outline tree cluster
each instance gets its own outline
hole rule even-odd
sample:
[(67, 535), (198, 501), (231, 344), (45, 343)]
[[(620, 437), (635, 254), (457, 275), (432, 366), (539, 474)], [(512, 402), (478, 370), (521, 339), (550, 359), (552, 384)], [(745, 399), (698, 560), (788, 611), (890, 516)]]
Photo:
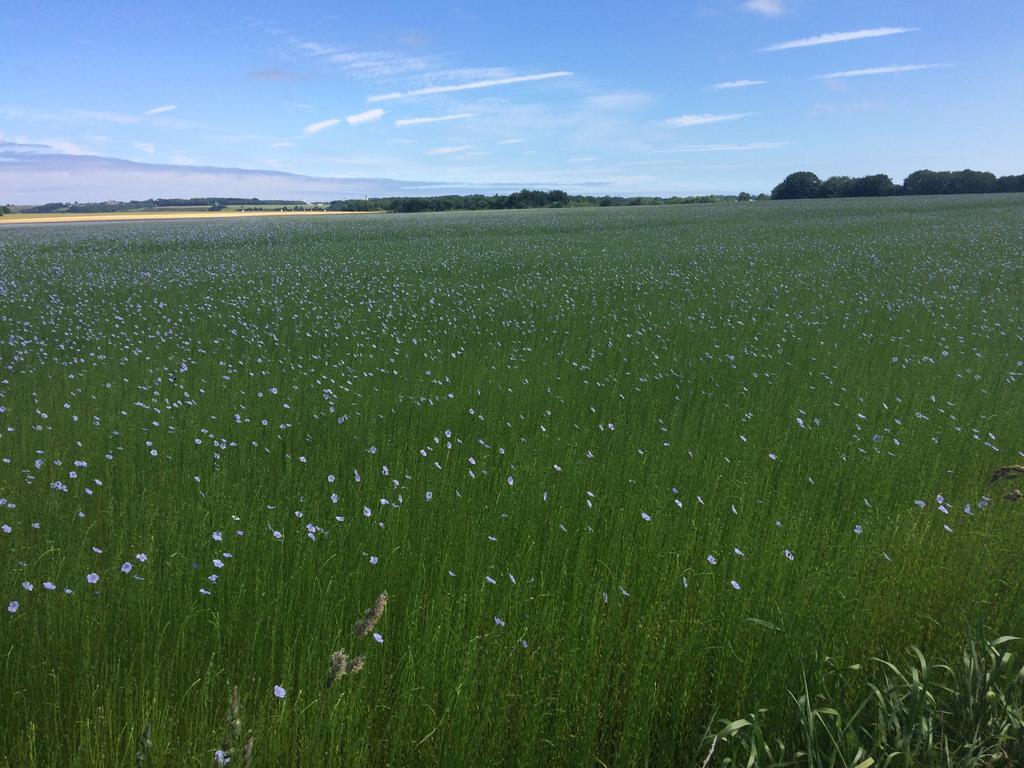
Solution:
[(996, 177), (993, 173), (967, 169), (960, 171), (933, 171), (925, 169), (916, 171), (905, 178), (902, 185), (896, 185), (888, 175), (878, 174), (861, 177), (833, 176), (822, 181), (815, 173), (804, 171), (792, 173), (772, 190), (771, 196), (773, 200), (911, 195), (972, 194), (1011, 192), (1024, 192), (1024, 175)]
[(425, 197), (395, 197), (337, 200), (330, 203), (328, 210), (337, 211), (383, 211), (401, 213), (451, 211), (456, 210), (503, 210), (533, 208), (600, 207), (701, 203), (752, 199), (749, 194), (744, 193), (740, 196), (726, 196), (714, 195), (670, 198), (570, 195), (561, 190), (523, 190), (506, 195), (449, 195)]

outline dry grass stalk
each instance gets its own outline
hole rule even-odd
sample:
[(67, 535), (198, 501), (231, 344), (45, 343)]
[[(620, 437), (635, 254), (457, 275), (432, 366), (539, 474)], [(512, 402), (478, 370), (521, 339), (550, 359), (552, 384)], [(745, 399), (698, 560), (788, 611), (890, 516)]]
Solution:
[(1008, 465), (997, 469), (994, 473), (989, 483), (994, 483), (998, 481), (1024, 475), (1024, 465)]
[(244, 746), (242, 760), (242, 768), (250, 768), (251, 766), (252, 756), (254, 744), (254, 736), (250, 736), (247, 740)]
[(138, 749), (136, 755), (136, 767), (140, 768), (144, 765), (148, 752), (151, 747), (151, 724), (147, 723), (146, 727), (140, 737), (138, 744)]
[(388, 602), (388, 596), (385, 591), (378, 596), (373, 605), (365, 612), (364, 617), (355, 624), (354, 630), (356, 638), (362, 638), (371, 633), (382, 617)]
[(233, 688), (225, 719), (226, 723), (226, 734), (220, 749), (215, 752), (214, 761), (214, 766), (226, 766), (231, 760), (236, 743), (241, 739), (240, 701), (238, 688), (236, 684)]
[(326, 687), (331, 687), (339, 679), (344, 676), (357, 673), (362, 670), (365, 662), (365, 657), (361, 656), (350, 660), (344, 649), (336, 651), (331, 655), (329, 671), (326, 682)]
[(240, 708), (238, 687), (234, 685), (228, 711), (228, 718), (227, 722), (229, 735), (232, 741), (239, 739), (241, 734)]

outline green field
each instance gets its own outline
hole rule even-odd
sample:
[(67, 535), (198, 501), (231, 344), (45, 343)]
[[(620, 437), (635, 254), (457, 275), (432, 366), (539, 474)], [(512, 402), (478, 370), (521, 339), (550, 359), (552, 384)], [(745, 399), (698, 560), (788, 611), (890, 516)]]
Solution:
[[(226, 737), (225, 710), (237, 685), (241, 720), (231, 764), (242, 765), (241, 743), (253, 733), (253, 766), (700, 765), (714, 723), (766, 708), (769, 719), (830, 670), (918, 646), (928, 658), (957, 658), (970, 637), (1024, 634), (1024, 504), (1002, 498), (1024, 480), (988, 483), (996, 467), (1022, 463), (1024, 448), (1024, 196), (1004, 195), (426, 215), (7, 227), (0, 240), (0, 766), (132, 766), (148, 725), (140, 766), (210, 766)], [(363, 670), (325, 687), (332, 652), (366, 657)], [(385, 590), (391, 598), (373, 636), (353, 637), (353, 625)]]

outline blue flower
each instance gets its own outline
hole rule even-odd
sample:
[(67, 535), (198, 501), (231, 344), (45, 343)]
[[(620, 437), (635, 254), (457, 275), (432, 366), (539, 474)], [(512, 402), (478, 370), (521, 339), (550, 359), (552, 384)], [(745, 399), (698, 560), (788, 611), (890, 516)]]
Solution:
[(273, 694), (275, 698), (280, 699), (284, 699), (287, 693), (285, 688), (280, 685), (275, 684), (273, 690)]

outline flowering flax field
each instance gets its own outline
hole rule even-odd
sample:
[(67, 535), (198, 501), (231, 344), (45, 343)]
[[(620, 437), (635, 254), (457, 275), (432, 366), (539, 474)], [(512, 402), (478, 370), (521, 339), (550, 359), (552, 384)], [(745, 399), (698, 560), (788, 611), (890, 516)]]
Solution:
[(972, 197), (368, 217), (8, 227), (0, 232), (0, 755), (4, 766), (415, 765), (699, 765), (714, 723), (762, 708), (770, 715), (824, 668), (918, 648), (953, 655), (976, 629), (990, 636), (1024, 633), (1024, 503), (1012, 501), (1024, 449), (1024, 210), (1020, 196)]

